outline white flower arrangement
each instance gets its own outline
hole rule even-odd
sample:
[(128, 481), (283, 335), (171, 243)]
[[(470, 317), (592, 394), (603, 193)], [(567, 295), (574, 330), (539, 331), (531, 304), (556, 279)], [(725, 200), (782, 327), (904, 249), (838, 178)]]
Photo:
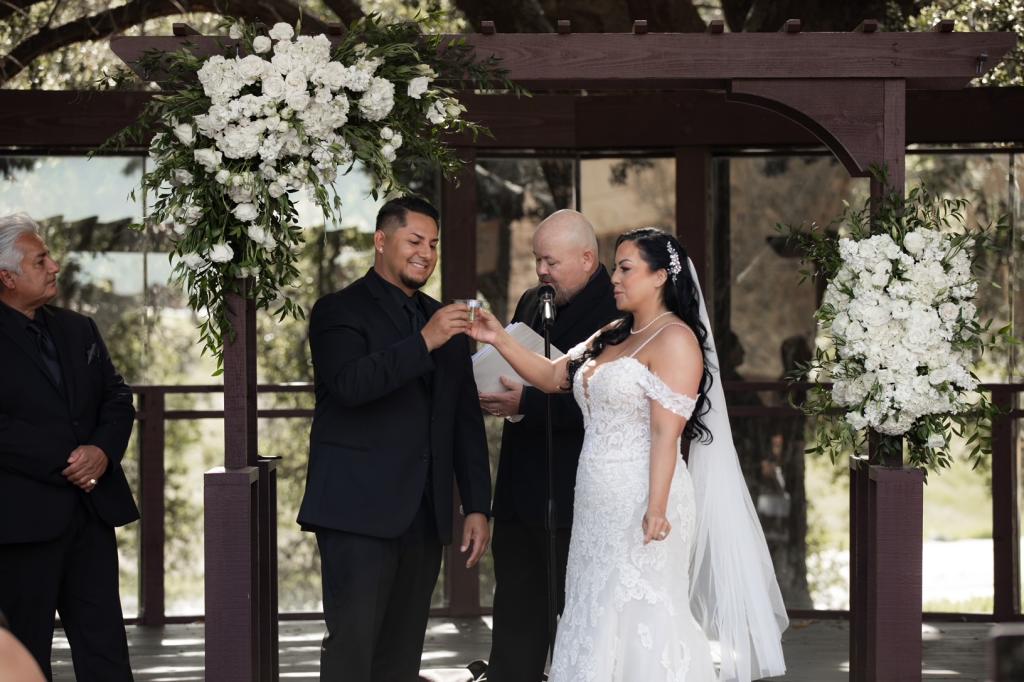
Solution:
[(300, 277), (295, 265), (302, 242), (295, 204), (300, 192), (309, 193), (328, 219), (341, 207), (332, 182), (359, 161), (374, 180), (374, 195), (406, 192), (393, 167), (399, 156), (435, 164), (444, 176), (451, 177), (462, 165), (442, 138), (448, 133), (469, 132), (475, 135), (484, 129), (462, 118), (465, 109), (438, 80), (467, 81), (480, 88), (496, 86), (521, 92), (504, 77), (493, 58), (478, 63), (466, 44), (423, 34), (418, 23), (383, 25), (373, 15), (350, 26), (344, 37), (298, 35), (292, 26), (279, 22), (264, 34), (255, 25), (229, 20), (223, 25), (233, 43), (224, 42), (224, 53), (202, 58), (184, 50), (170, 54), (149, 54), (139, 62), (143, 73), (161, 71), (178, 92), (154, 98), (137, 123), (107, 143), (116, 149), (154, 130), (150, 148), (156, 167), (144, 176), (143, 184), (158, 196), (150, 216), (155, 222), (174, 222), (176, 266), (173, 273), (188, 293), (191, 307), (206, 318), (199, 328), (205, 347), (220, 360), (224, 339), (231, 331), (223, 294), (238, 290), (241, 279), (251, 279), (249, 290), (259, 308), (279, 304), (278, 315), (303, 316), (286, 291)]
[[(816, 383), (803, 410), (819, 417), (816, 443), (808, 452), (826, 452), (834, 459), (863, 445), (869, 432), (881, 435), (880, 446), (898, 461), (905, 443), (910, 464), (936, 470), (950, 465), (950, 432), (964, 435), (965, 429), (980, 426), (983, 436), (994, 412), (987, 394), (978, 391), (978, 380), (971, 368), (990, 341), (986, 339), (989, 326), (981, 324), (975, 299), (979, 283), (973, 271), (974, 253), (991, 242), (987, 229), (969, 231), (962, 216), (967, 201), (938, 198), (922, 188), (913, 188), (905, 198), (890, 194), (872, 214), (868, 203), (860, 211), (848, 207), (839, 221), (839, 231), (787, 229), (827, 282), (822, 302), (816, 314), (820, 326), (819, 345), (814, 360), (798, 372), (813, 377)], [(976, 460), (988, 445), (985, 438), (972, 438), (971, 458)]]
[(971, 272), (972, 239), (958, 240), (952, 235), (924, 228), (908, 232), (900, 245), (887, 233), (861, 239), (845, 238), (838, 240), (842, 265), (827, 287), (818, 317), (823, 331), (831, 337), (836, 352), (827, 370), (833, 379), (832, 401), (847, 410), (845, 420), (856, 430), (868, 428), (885, 435), (903, 435), (924, 417), (961, 413), (970, 407), (967, 396), (979, 383), (969, 370), (973, 360), (969, 342), (979, 324), (973, 299), (978, 285)]

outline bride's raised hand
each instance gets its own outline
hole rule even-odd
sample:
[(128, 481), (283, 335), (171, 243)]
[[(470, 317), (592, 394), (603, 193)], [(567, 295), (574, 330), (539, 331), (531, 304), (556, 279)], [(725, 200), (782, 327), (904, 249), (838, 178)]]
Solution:
[(489, 312), (483, 309), (478, 309), (475, 314), (475, 319), (473, 323), (466, 333), (470, 337), (479, 342), (493, 344), (500, 334), (504, 332), (504, 328), (497, 319)]

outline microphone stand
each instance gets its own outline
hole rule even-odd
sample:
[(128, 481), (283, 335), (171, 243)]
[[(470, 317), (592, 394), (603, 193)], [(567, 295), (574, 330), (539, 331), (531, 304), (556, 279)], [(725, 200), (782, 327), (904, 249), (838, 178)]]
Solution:
[[(554, 495), (553, 434), (551, 394), (546, 394), (546, 422), (545, 426), (547, 478), (547, 503), (545, 523), (548, 534), (547, 571), (548, 607), (549, 657), (553, 661), (553, 651), (557, 622), (558, 600), (557, 518)], [(547, 359), (551, 360), (551, 327), (554, 319), (543, 320), (544, 340), (544, 354)]]

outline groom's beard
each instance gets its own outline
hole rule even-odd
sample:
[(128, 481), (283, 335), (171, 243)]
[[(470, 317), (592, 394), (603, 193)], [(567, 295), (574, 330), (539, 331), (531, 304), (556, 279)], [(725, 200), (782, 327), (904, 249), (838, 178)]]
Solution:
[(399, 277), (403, 285), (410, 289), (417, 290), (421, 289), (429, 279), (431, 273), (420, 281), (408, 276), (403, 272)]

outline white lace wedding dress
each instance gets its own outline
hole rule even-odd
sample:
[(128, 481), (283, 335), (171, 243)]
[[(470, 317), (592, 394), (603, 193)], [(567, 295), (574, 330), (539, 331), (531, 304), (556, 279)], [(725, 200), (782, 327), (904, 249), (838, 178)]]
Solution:
[[(678, 460), (669, 495), (668, 518), (673, 530), (665, 540), (643, 544), (642, 519), (648, 504), (650, 448), (650, 399), (688, 419), (696, 405), (692, 397), (677, 394), (632, 355), (604, 363), (589, 361), (576, 372), (572, 392), (584, 413), (585, 438), (578, 466), (573, 523), (566, 581), (566, 602), (557, 632), (550, 678), (553, 682), (712, 682), (717, 679), (706, 637), (691, 612), (689, 589), (690, 556), (696, 521), (694, 489), (684, 461)], [(569, 352), (579, 357), (585, 348), (582, 344)]]

